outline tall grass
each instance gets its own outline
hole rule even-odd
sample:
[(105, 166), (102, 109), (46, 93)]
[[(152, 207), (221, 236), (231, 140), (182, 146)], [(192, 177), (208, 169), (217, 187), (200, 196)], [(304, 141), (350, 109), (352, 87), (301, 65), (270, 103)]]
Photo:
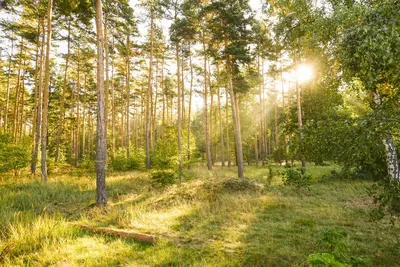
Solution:
[[(0, 183), (0, 255), (7, 246), (7, 251), (0, 258), (0, 265), (11, 266), (290, 266), (294, 264), (304, 265), (308, 255), (318, 251), (316, 240), (318, 233), (327, 227), (339, 227), (348, 233), (347, 245), (355, 255), (371, 258), (375, 266), (397, 266), (399, 252), (395, 242), (400, 229), (384, 221), (378, 223), (370, 221), (369, 212), (372, 203), (365, 190), (372, 184), (367, 181), (344, 181), (326, 180), (312, 183), (311, 190), (300, 193), (282, 186), (283, 167), (272, 166), (273, 180), (268, 182), (268, 167), (248, 166), (245, 176), (255, 183), (256, 187), (239, 187), (233, 190), (227, 186), (236, 173), (235, 169), (216, 167), (211, 173), (200, 166), (185, 172), (181, 181), (176, 184), (162, 188), (152, 186), (147, 172), (112, 173), (107, 176), (107, 190), (109, 202), (105, 208), (92, 205), (95, 198), (95, 180), (93, 175), (74, 170), (70, 173), (50, 175), (48, 184), (43, 184), (34, 178), (22, 177), (4, 179)], [(86, 224), (116, 228), (157, 235), (158, 241), (155, 246), (142, 245), (133, 241), (100, 235), (79, 229), (73, 224)], [(337, 167), (333, 166), (309, 166), (308, 171), (316, 181)]]

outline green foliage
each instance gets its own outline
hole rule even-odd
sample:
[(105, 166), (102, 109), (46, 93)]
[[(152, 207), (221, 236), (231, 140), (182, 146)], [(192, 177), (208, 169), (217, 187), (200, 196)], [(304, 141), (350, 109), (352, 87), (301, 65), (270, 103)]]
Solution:
[(307, 263), (311, 265), (309, 266), (316, 267), (350, 267), (351, 265), (344, 264), (335, 259), (335, 258), (332, 254), (328, 253), (318, 253), (314, 254), (311, 254), (307, 259)]
[(13, 143), (10, 136), (2, 134), (4, 135), (0, 135), (0, 172), (14, 171), (14, 173), (28, 165), (30, 158), (29, 148), (29, 144), (28, 140), (23, 140), (23, 142), (16, 144)]
[(347, 246), (343, 243), (343, 239), (346, 238), (347, 234), (342, 229), (336, 228), (325, 228), (319, 235), (317, 240), (319, 247), (320, 247), (329, 251), (330, 252), (340, 252), (340, 253), (344, 252), (348, 250)]
[(174, 184), (176, 182), (177, 178), (176, 172), (172, 171), (174, 170), (166, 169), (162, 169), (164, 170), (155, 170), (151, 172), (150, 176), (153, 186), (160, 187), (164, 187), (168, 185)]
[(126, 153), (126, 149), (121, 148), (115, 153), (114, 157), (111, 160), (111, 166), (114, 171), (124, 171), (135, 170), (143, 168), (144, 164), (145, 154), (143, 149), (139, 149), (131, 148), (130, 155), (129, 159), (128, 157), (127, 159)]
[(349, 267), (351, 266), (368, 267), (372, 266), (371, 260), (351, 255), (348, 246), (344, 243), (344, 239), (347, 237), (347, 233), (341, 229), (337, 228), (325, 228), (318, 236), (317, 244), (319, 249), (324, 252), (312, 254), (307, 258), (307, 262), (313, 267)]
[(270, 185), (274, 176), (274, 173), (272, 168), (270, 167), (272, 166), (268, 166), (268, 172), (267, 179), (267, 183)]
[[(162, 170), (167, 169), (173, 169), (178, 167), (179, 161), (179, 153), (178, 146), (177, 131), (176, 127), (164, 125), (164, 136), (158, 139), (156, 143), (155, 148), (151, 156), (152, 167)], [(183, 165), (187, 164), (187, 157), (188, 151), (189, 149), (192, 156), (194, 152), (196, 147), (196, 138), (191, 133), (189, 148), (187, 142), (187, 136), (188, 132), (186, 130), (182, 130), (181, 141), (182, 139), (182, 152), (181, 156)]]
[(373, 219), (377, 220), (381, 219), (387, 215), (388, 215), (393, 223), (399, 218), (400, 214), (400, 186), (398, 182), (387, 177), (380, 182), (373, 185), (369, 190), (369, 194), (373, 199), (375, 204), (377, 204), (376, 208), (372, 211), (371, 216), (372, 214)]
[(314, 122), (310, 122), (305, 126), (302, 147), (303, 154), (306, 160), (315, 162), (320, 164), (326, 161), (332, 161), (342, 165), (346, 177), (353, 177), (365, 179), (376, 179), (385, 176), (386, 168), (384, 147), (381, 138), (380, 133), (375, 130), (377, 126), (373, 116), (369, 118), (349, 118), (342, 120), (329, 120)]
[(296, 189), (306, 188), (308, 189), (311, 184), (312, 179), (311, 175), (306, 174), (306, 169), (304, 168), (299, 168), (295, 169), (291, 167), (287, 167), (289, 168), (286, 168), (283, 174), (283, 180), (285, 185), (288, 186), (298, 188)]

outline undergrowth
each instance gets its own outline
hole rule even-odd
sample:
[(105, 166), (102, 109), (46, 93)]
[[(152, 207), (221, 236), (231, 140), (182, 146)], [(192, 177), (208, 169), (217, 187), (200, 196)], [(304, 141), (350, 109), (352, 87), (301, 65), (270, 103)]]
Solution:
[[(201, 167), (192, 168), (166, 186), (154, 186), (151, 173), (138, 171), (121, 173), (110, 173), (107, 177), (108, 206), (104, 207), (93, 206), (95, 195), (95, 176), (74, 170), (69, 172), (56, 169), (44, 185), (35, 177), (22, 176), (3, 178), (0, 182), (0, 263), (6, 266), (287, 266), (305, 264), (310, 254), (325, 253), (334, 253), (317, 242), (325, 229), (342, 229), (347, 235), (342, 239), (351, 256), (370, 259), (373, 266), (397, 266), (399, 249), (395, 239), (399, 228), (390, 224), (387, 218), (377, 223), (370, 220), (369, 214), (373, 203), (365, 190), (371, 186), (371, 182), (355, 180), (347, 181), (326, 179), (312, 185), (312, 190), (300, 196), (294, 191), (287, 194), (281, 178), (284, 168), (277, 166), (263, 167), (246, 167), (246, 180), (233, 179), (236, 169), (214, 167), (212, 173)], [(155, 246), (144, 245), (134, 241), (104, 236), (80, 230), (75, 224), (107, 227), (156, 235), (159, 239)], [(324, 175), (329, 174), (333, 167), (312, 167), (307, 168), (307, 173), (317, 180)]]

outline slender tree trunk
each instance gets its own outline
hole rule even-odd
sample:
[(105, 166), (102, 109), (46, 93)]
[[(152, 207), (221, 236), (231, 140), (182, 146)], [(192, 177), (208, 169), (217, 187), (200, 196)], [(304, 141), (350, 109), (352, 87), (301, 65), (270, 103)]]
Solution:
[(188, 165), (188, 170), (190, 167), (190, 161), (191, 157), (190, 146), (190, 136), (191, 130), (190, 132), (191, 122), (191, 112), (192, 100), (193, 80), (193, 67), (192, 62), (191, 45), (189, 41), (189, 55), (190, 75), (190, 83), (189, 96), (188, 115), (188, 119), (187, 117), (188, 122), (187, 135), (188, 133), (187, 145), (187, 149), (188, 149), (187, 153)]
[[(111, 81), (112, 99), (112, 132), (111, 136), (112, 134), (111, 140), (112, 138), (112, 158), (114, 155), (116, 147), (116, 143), (115, 132), (116, 131), (115, 126), (116, 116), (115, 97), (115, 90), (113, 81), (114, 75), (114, 58), (112, 57), (111, 76)], [(114, 50), (114, 40), (113, 38), (112, 46), (112, 50)]]
[(33, 126), (32, 133), (33, 140), (32, 145), (33, 143), (32, 150), (32, 158), (35, 150), (36, 130), (37, 124), (36, 126), (37, 116), (37, 112), (38, 92), (39, 83), (38, 79), (40, 66), (39, 68), (39, 54), (40, 40), (40, 36), (41, 30), (40, 32), (41, 22), (40, 17), (38, 17), (38, 22), (37, 35), (36, 44), (35, 61), (35, 65), (34, 86), (34, 95), (33, 93), (34, 101), (33, 119), (32, 124)]
[(83, 106), (82, 123), (82, 158), (85, 159), (85, 151), (86, 145), (85, 147), (86, 139), (86, 132), (85, 121), (86, 111), (85, 113), (86, 105), (86, 95), (87, 77), (85, 72), (84, 79), (83, 96)]
[[(126, 154), (128, 160), (130, 157), (130, 130), (129, 126), (130, 120), (129, 114), (130, 100), (130, 55), (129, 51), (127, 57), (126, 62), (126, 70), (127, 68), (126, 75)], [(128, 33), (127, 40), (127, 49), (129, 50), (130, 48), (130, 38)]]
[(151, 168), (150, 157), (150, 103), (152, 92), (152, 72), (153, 50), (154, 28), (154, 20), (153, 7), (151, 7), (151, 12), (150, 17), (151, 15), (150, 21), (151, 19), (150, 28), (151, 26), (150, 32), (151, 30), (150, 37), (150, 54), (149, 63), (148, 84), (147, 93), (146, 104), (146, 117), (145, 121), (146, 137), (146, 168), (149, 169)]
[(204, 63), (204, 73), (203, 71), (204, 77), (204, 111), (205, 131), (205, 136), (206, 154), (207, 166), (208, 170), (212, 170), (211, 150), (210, 149), (209, 129), (208, 108), (208, 98), (207, 94), (208, 90), (207, 85), (208, 78), (207, 77), (207, 57), (206, 44), (203, 36), (203, 43)]
[(181, 138), (181, 115), (182, 117), (181, 110), (181, 93), (180, 69), (179, 48), (179, 44), (178, 41), (175, 45), (176, 54), (177, 74), (177, 85), (178, 89), (177, 100), (177, 121), (178, 141), (178, 149), (179, 167), (179, 171), (181, 174), (182, 170), (182, 158), (181, 151), (182, 147)]
[[(220, 91), (220, 87), (218, 84), (217, 91), (218, 89), (217, 94), (218, 107), (219, 119), (219, 129), (220, 133), (221, 151), (221, 166), (224, 167), (225, 165), (225, 160), (224, 153), (225, 155), (224, 146), (224, 141), (222, 119), (221, 104), (220, 97), (221, 99)], [(217, 65), (217, 72), (219, 76), (219, 74), (218, 63)]]
[(75, 142), (74, 140), (75, 148), (75, 158), (74, 162), (75, 166), (78, 166), (79, 160), (79, 134), (80, 114), (80, 92), (81, 88), (80, 81), (80, 71), (79, 44), (77, 49), (78, 51), (77, 58), (78, 56), (77, 77), (77, 82), (76, 101), (77, 105), (76, 110), (76, 121)]
[(14, 143), (17, 143), (18, 121), (19, 112), (18, 111), (18, 107), (20, 91), (21, 72), (22, 68), (23, 48), (23, 39), (21, 36), (20, 53), (20, 57), (18, 70), (17, 81), (16, 87), (14, 104), (13, 115), (13, 137)]
[(56, 141), (55, 162), (58, 162), (59, 158), (59, 150), (61, 138), (63, 130), (65, 114), (65, 107), (64, 109), (65, 103), (65, 96), (67, 84), (67, 79), (69, 63), (70, 53), (70, 40), (71, 26), (69, 21), (68, 27), (67, 48), (67, 54), (65, 64), (64, 74), (63, 87), (61, 98), (60, 109), (60, 113), (59, 124)]
[[(161, 137), (164, 137), (164, 131), (166, 120), (165, 122), (166, 108), (166, 97), (164, 83), (164, 56), (162, 59), (161, 80), (161, 84), (162, 96), (162, 122), (161, 133)], [(167, 113), (168, 115), (168, 112)]]
[(9, 109), (10, 91), (10, 87), (11, 73), (11, 69), (12, 59), (14, 47), (14, 40), (12, 34), (11, 37), (11, 52), (9, 56), (8, 70), (7, 79), (7, 84), (6, 103), (5, 114), (4, 129), (5, 133), (8, 133), (8, 117)]
[(110, 85), (109, 76), (109, 51), (108, 30), (108, 26), (107, 28), (108, 22), (108, 18), (107, 13), (106, 11), (105, 15), (103, 27), (104, 27), (104, 40), (105, 60), (105, 82), (104, 87), (105, 85), (105, 96), (104, 94), (105, 100), (105, 105), (104, 109), (105, 117), (105, 136), (107, 136), (108, 126), (109, 105), (109, 87), (110, 89), (109, 83)]
[[(259, 156), (261, 157), (262, 165), (264, 165), (265, 154), (264, 145), (265, 140), (264, 137), (264, 130), (265, 126), (264, 128), (264, 111), (263, 94), (264, 79), (263, 68), (261, 68), (260, 63), (260, 55), (258, 55), (258, 70), (261, 75), (261, 82), (259, 85), (259, 91), (260, 111), (260, 117), (259, 115), (260, 120), (259, 125), (260, 125), (259, 132), (259, 142), (260, 152)], [(256, 163), (258, 163), (258, 159), (256, 159)]]
[[(392, 180), (398, 182), (396, 183), (400, 185), (400, 171), (398, 157), (396, 149), (391, 133), (386, 133), (383, 142), (386, 152), (386, 156), (387, 172), (389, 176)], [(382, 103), (382, 98), (380, 94), (375, 92), (374, 93), (374, 102), (376, 106), (380, 106)]]
[(41, 163), (41, 173), (43, 182), (47, 182), (47, 149), (48, 127), (48, 104), (49, 98), (50, 76), (50, 53), (52, 36), (52, 0), (49, 0), (48, 6), (47, 23), (47, 36), (46, 53), (45, 72), (43, 92), (43, 101), (42, 124), (42, 137), (41, 135), (42, 143), (41, 150), (42, 154)]
[(208, 83), (210, 92), (210, 96), (209, 123), (209, 130), (210, 150), (211, 164), (214, 165), (215, 161), (215, 155), (216, 151), (213, 148), (213, 115), (212, 117), (213, 111), (213, 97), (214, 97), (212, 88), (211, 79), (211, 64), (209, 59), (208, 64)]
[(97, 43), (97, 134), (96, 157), (96, 190), (97, 194), (96, 201), (97, 205), (104, 205), (107, 203), (106, 194), (105, 171), (105, 167), (107, 152), (106, 134), (105, 123), (105, 108), (104, 85), (104, 57), (103, 53), (104, 51), (103, 44), (104, 46), (103, 31), (103, 19), (102, 0), (96, 0), (96, 21)]
[[(295, 84), (296, 88), (297, 100), (297, 109), (298, 123), (299, 133), (300, 143), (302, 143), (303, 137), (302, 128), (303, 122), (302, 124), (302, 119), (301, 100), (301, 95), (299, 83), (298, 79), (297, 66), (297, 60), (295, 56), (294, 60), (296, 72), (296, 79)], [(303, 169), (305, 166), (306, 168), (306, 163), (303, 157), (301, 157), (301, 161)]]
[[(284, 89), (283, 72), (282, 62), (280, 59), (280, 76), (281, 84), (282, 102), (282, 106), (284, 117), (284, 121), (286, 121), (285, 103), (285, 94)], [(285, 133), (283, 131), (283, 141), (285, 161), (285, 165), (288, 165), (287, 148), (287, 142)]]
[(37, 162), (39, 151), (39, 146), (41, 138), (41, 127), (42, 107), (42, 103), (43, 79), (44, 55), (44, 46), (45, 40), (44, 42), (45, 35), (44, 22), (44, 18), (42, 18), (42, 30), (41, 49), (40, 58), (39, 77), (39, 81), (38, 91), (37, 95), (38, 95), (37, 105), (36, 112), (37, 110), (36, 119), (36, 129), (34, 147), (34, 151), (32, 156), (31, 169), (31, 174), (35, 174), (36, 170)]
[(229, 126), (229, 103), (228, 105), (229, 93), (228, 95), (229, 90), (228, 81), (226, 84), (226, 91), (225, 89), (226, 97), (226, 101), (225, 105), (226, 109), (226, 136), (227, 154), (228, 168), (232, 167), (231, 166), (231, 160), (230, 143)]
[[(19, 127), (20, 125), (19, 136), (19, 140), (22, 140), (23, 132), (24, 119), (23, 121), (24, 114), (25, 98), (25, 73), (24, 75), (23, 73), (21, 82), (22, 84), (22, 92), (21, 97), (20, 112)], [(25, 63), (26, 63), (24, 59), (24, 70), (26, 66)]]
[[(236, 158), (238, 169), (238, 178), (243, 180), (244, 176), (244, 167), (243, 156), (242, 143), (240, 126), (240, 122), (238, 105), (233, 89), (231, 74), (231, 70), (229, 54), (226, 54), (226, 64), (227, 78), (232, 108), (232, 112), (234, 128), (236, 148)], [(227, 46), (227, 42), (225, 39), (225, 47)]]

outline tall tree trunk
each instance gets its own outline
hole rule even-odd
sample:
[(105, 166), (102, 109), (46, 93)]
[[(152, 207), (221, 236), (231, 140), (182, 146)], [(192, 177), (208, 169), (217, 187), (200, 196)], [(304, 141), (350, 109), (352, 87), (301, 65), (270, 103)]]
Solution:
[(162, 120), (161, 133), (161, 137), (164, 137), (164, 131), (166, 120), (165, 121), (166, 111), (166, 97), (164, 83), (164, 57), (163, 55), (162, 62), (161, 77), (161, 81), (162, 99)]
[[(284, 117), (284, 121), (286, 121), (285, 103), (285, 94), (284, 89), (283, 72), (283, 68), (282, 61), (280, 58), (280, 76), (281, 84), (282, 102), (282, 106)], [(288, 165), (287, 148), (287, 142), (285, 133), (283, 131), (283, 141), (284, 151), (285, 161), (285, 165)]]
[[(24, 110), (25, 102), (24, 104), (25, 98), (25, 71), (23, 75), (22, 73), (21, 86), (22, 86), (21, 99), (20, 110), (19, 127), (20, 127), (19, 132), (19, 140), (22, 140), (23, 132), (23, 125), (24, 123), (23, 118), (24, 114)], [(25, 70), (25, 59), (23, 65)]]
[(178, 149), (179, 169), (180, 174), (182, 171), (182, 158), (181, 151), (182, 147), (181, 138), (181, 115), (182, 117), (181, 110), (181, 85), (180, 68), (179, 47), (179, 42), (176, 42), (175, 47), (176, 58), (177, 70), (177, 86), (178, 90), (177, 99), (177, 121), (178, 141)]
[(86, 155), (85, 153), (86, 145), (85, 147), (86, 141), (86, 130), (85, 121), (86, 111), (85, 113), (86, 105), (86, 97), (87, 77), (85, 72), (84, 78), (83, 97), (83, 105), (82, 124), (82, 157), (84, 160)]
[[(298, 123), (299, 133), (300, 145), (302, 142), (303, 137), (302, 128), (302, 124), (303, 126), (302, 119), (301, 100), (301, 95), (299, 83), (298, 79), (297, 66), (297, 62), (296, 55), (294, 59), (296, 74), (296, 79), (295, 84), (296, 88), (297, 100), (297, 109)], [(301, 161), (303, 169), (305, 166), (306, 168), (306, 163), (303, 157), (301, 157)]]
[(4, 128), (4, 132), (7, 133), (8, 133), (8, 122), (9, 104), (10, 96), (10, 92), (11, 68), (12, 58), (14, 51), (14, 40), (12, 34), (11, 37), (11, 52), (9, 56), (8, 68), (7, 81), (7, 85), (6, 102), (5, 115)]
[(104, 85), (104, 57), (103, 53), (104, 51), (103, 44), (104, 46), (103, 31), (103, 19), (102, 0), (96, 0), (96, 21), (97, 43), (97, 129), (96, 162), (96, 193), (97, 191), (96, 204), (99, 205), (104, 205), (107, 203), (106, 194), (105, 171), (105, 167), (107, 152), (106, 134), (105, 125), (105, 108)]
[(230, 144), (229, 125), (229, 108), (228, 99), (229, 99), (228, 95), (229, 89), (228, 82), (226, 82), (226, 86), (225, 90), (226, 96), (225, 95), (226, 101), (225, 105), (226, 111), (226, 136), (227, 154), (228, 168), (232, 167), (231, 166), (231, 159)]
[(216, 151), (213, 148), (213, 104), (213, 98), (214, 96), (212, 88), (211, 77), (211, 63), (209, 59), (208, 64), (208, 83), (210, 92), (210, 96), (209, 123), (209, 130), (210, 150), (211, 164), (214, 165), (215, 161), (215, 155)]
[(149, 169), (151, 168), (150, 155), (150, 103), (152, 92), (152, 72), (153, 50), (154, 28), (154, 16), (153, 7), (151, 7), (151, 12), (150, 17), (151, 15), (150, 21), (151, 19), (150, 28), (150, 54), (149, 63), (148, 84), (146, 102), (146, 115), (145, 124), (146, 136), (145, 140), (146, 144), (146, 168)]
[(109, 76), (109, 51), (108, 30), (108, 18), (107, 13), (109, 12), (105, 12), (104, 25), (103, 23), (104, 35), (104, 41), (105, 61), (105, 85), (104, 83), (105, 89), (105, 96), (104, 94), (105, 100), (105, 105), (104, 109), (105, 117), (105, 136), (107, 136), (108, 126), (109, 105), (109, 83), (110, 85)]
[(47, 23), (47, 36), (46, 53), (45, 72), (43, 92), (43, 101), (42, 124), (42, 133), (41, 140), (42, 138), (41, 147), (41, 156), (42, 154), (41, 163), (41, 173), (43, 182), (47, 182), (47, 149), (48, 127), (48, 106), (49, 98), (50, 76), (50, 54), (52, 35), (52, 0), (49, 0), (48, 6)]
[[(391, 133), (386, 133), (383, 142), (386, 152), (386, 156), (387, 172), (389, 176), (392, 180), (398, 182), (396, 183), (400, 185), (400, 171), (398, 158), (396, 149)], [(380, 94), (376, 92), (374, 92), (374, 102), (376, 106), (380, 106), (382, 103), (382, 98)]]
[(40, 17), (38, 17), (37, 36), (36, 42), (35, 63), (34, 85), (34, 92), (33, 96), (34, 98), (33, 105), (34, 105), (32, 125), (32, 136), (33, 140), (32, 145), (33, 143), (32, 150), (32, 157), (33, 155), (35, 150), (36, 130), (37, 124), (36, 126), (37, 116), (37, 110), (39, 81), (38, 82), (39, 74), (39, 69), (40, 69), (39, 65), (40, 61), (39, 57), (40, 41), (40, 33), (41, 33), (40, 29), (41, 25), (41, 21)]
[(20, 88), (21, 74), (22, 68), (23, 48), (23, 38), (21, 37), (20, 51), (20, 55), (18, 71), (16, 88), (15, 95), (14, 105), (13, 114), (13, 137), (14, 143), (17, 143), (18, 121), (19, 112), (18, 110), (18, 106), (20, 94)]
[(204, 112), (205, 136), (206, 154), (207, 166), (208, 170), (212, 170), (212, 166), (211, 153), (210, 146), (209, 129), (208, 108), (208, 98), (207, 94), (208, 90), (207, 85), (208, 78), (207, 77), (207, 58), (206, 43), (203, 36), (203, 43), (204, 63), (204, 70), (203, 74), (204, 78)]
[[(224, 153), (225, 155), (224, 143), (223, 126), (222, 119), (221, 104), (220, 97), (221, 99), (220, 91), (220, 87), (218, 84), (217, 91), (218, 110), (219, 116), (219, 129), (220, 133), (221, 151), (221, 166), (224, 167), (225, 165), (225, 160)], [(218, 63), (217, 65), (217, 72), (219, 76), (219, 74)]]
[[(226, 66), (227, 78), (232, 108), (232, 112), (234, 128), (236, 149), (236, 158), (238, 170), (238, 178), (243, 180), (244, 176), (244, 167), (243, 156), (242, 143), (240, 125), (239, 110), (237, 100), (235, 99), (235, 95), (233, 89), (231, 73), (231, 66), (229, 54), (226, 54)], [(227, 42), (225, 39), (225, 47), (227, 47)]]
[(126, 61), (126, 110), (126, 155), (128, 160), (130, 157), (130, 130), (129, 126), (130, 120), (129, 114), (130, 100), (130, 54), (129, 50), (130, 44), (130, 38), (128, 33), (127, 40), (127, 45), (128, 53)]
[[(112, 99), (112, 127), (111, 137), (112, 141), (112, 157), (114, 157), (115, 149), (116, 149), (116, 145), (115, 130), (116, 132), (115, 126), (116, 116), (115, 97), (115, 90), (113, 81), (114, 75), (114, 57), (112, 57), (111, 76), (111, 81)], [(114, 49), (114, 39), (113, 37), (112, 46), (112, 52)]]
[(43, 79), (43, 75), (44, 52), (44, 43), (45, 43), (44, 39), (45, 37), (44, 18), (42, 18), (42, 30), (41, 49), (40, 56), (39, 79), (39, 83), (37, 95), (38, 95), (37, 105), (36, 112), (37, 112), (36, 117), (36, 129), (34, 147), (34, 151), (32, 156), (31, 169), (31, 174), (35, 174), (36, 170), (37, 162), (39, 151), (39, 147), (41, 136), (41, 127), (42, 107), (42, 103)]
[(77, 73), (77, 82), (76, 101), (76, 124), (75, 128), (76, 128), (75, 134), (75, 138), (74, 145), (75, 143), (74, 150), (75, 158), (74, 162), (75, 166), (78, 166), (79, 158), (79, 134), (80, 114), (80, 92), (81, 88), (80, 81), (80, 69), (79, 46), (78, 44), (77, 53), (78, 60)]
[(58, 162), (59, 158), (59, 150), (61, 138), (63, 132), (65, 113), (65, 107), (64, 109), (65, 103), (65, 96), (67, 84), (68, 69), (69, 65), (70, 51), (70, 40), (71, 28), (71, 24), (69, 21), (68, 27), (67, 48), (67, 54), (65, 63), (64, 76), (62, 93), (61, 97), (60, 110), (59, 125), (56, 140), (55, 163), (56, 162)]
[[(261, 82), (259, 85), (259, 92), (260, 110), (260, 114), (259, 119), (260, 117), (259, 126), (259, 140), (260, 154), (257, 156), (261, 157), (262, 165), (264, 164), (265, 155), (264, 144), (265, 141), (264, 136), (264, 111), (263, 94), (264, 79), (263, 68), (261, 68), (260, 63), (261, 59), (260, 58), (260, 54), (259, 52), (258, 59), (258, 63), (257, 61), (258, 67), (258, 71), (261, 75)], [(258, 163), (258, 157), (255, 162)]]
[(189, 96), (188, 115), (187, 122), (188, 126), (187, 131), (188, 136), (187, 137), (187, 148), (188, 170), (190, 167), (190, 161), (191, 157), (190, 146), (190, 136), (191, 130), (190, 132), (191, 122), (191, 112), (192, 100), (193, 80), (193, 67), (192, 62), (191, 45), (189, 41), (189, 55), (190, 75), (190, 83)]

